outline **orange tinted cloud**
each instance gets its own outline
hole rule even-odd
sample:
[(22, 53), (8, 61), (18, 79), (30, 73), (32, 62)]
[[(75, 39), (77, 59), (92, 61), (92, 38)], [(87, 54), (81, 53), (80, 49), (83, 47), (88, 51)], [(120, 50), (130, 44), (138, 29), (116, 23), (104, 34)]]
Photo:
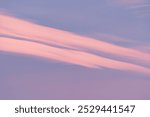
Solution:
[(44, 26), (21, 20), (14, 17), (4, 15), (0, 15), (0, 34), (2, 34), (14, 36), (22, 38), (25, 38), (31, 41), (35, 41), (40, 42), (47, 44), (60, 46), (70, 48), (79, 50), (85, 48), (89, 50), (95, 50), (101, 52), (103, 52), (119, 56), (128, 57), (130, 60), (130, 58), (134, 60), (140, 60), (150, 62), (150, 54), (145, 53), (134, 49), (118, 46), (113, 44), (91, 38), (86, 37), (77, 35), (69, 32), (56, 29)]
[(7, 52), (17, 53), (27, 55), (35, 56), (45, 58), (47, 59), (59, 61), (67, 63), (74, 64), (86, 67), (95, 68), (105, 67), (106, 68), (120, 70), (131, 71), (143, 73), (148, 74), (150, 74), (150, 69), (137, 65), (129, 63), (118, 61), (102, 57), (90, 53), (74, 50), (65, 49), (49, 46), (48, 46), (35, 42), (26, 41), (22, 40), (19, 40), (11, 38), (7, 38), (1, 37), (0, 40), (0, 51)]

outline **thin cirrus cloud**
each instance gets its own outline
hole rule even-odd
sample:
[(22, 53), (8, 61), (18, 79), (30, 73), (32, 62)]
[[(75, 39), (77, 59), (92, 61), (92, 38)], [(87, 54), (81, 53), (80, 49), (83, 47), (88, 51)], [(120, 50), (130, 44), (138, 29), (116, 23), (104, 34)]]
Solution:
[[(22, 54), (45, 58), (52, 60), (79, 65), (81, 66), (93, 68), (99, 68), (103, 67), (112, 69), (139, 72), (147, 74), (150, 74), (150, 69), (142, 66), (133, 64), (131, 63), (119, 61), (108, 58), (102, 57), (84, 50), (82, 49), (85, 48), (91, 50), (96, 50), (96, 51), (108, 53), (114, 55), (126, 57), (137, 60), (142, 60), (148, 62), (150, 62), (150, 54), (146, 53), (136, 50), (115, 45), (101, 41), (86, 37), (81, 36), (68, 32), (36, 24), (18, 19), (14, 17), (8, 16), (1, 14), (0, 17), (0, 34), (2, 35), (0, 38), (0, 51), (17, 53)], [(24, 40), (20, 40), (17, 38), (24, 38)], [(66, 47), (64, 48), (59, 48), (61, 47)]]
[[(138, 14), (138, 16), (142, 17), (141, 16), (143, 17), (144, 16), (149, 16), (150, 14), (149, 10), (150, 12), (150, 1), (148, 0), (111, 0), (112, 3), (119, 5), (124, 6), (128, 8), (132, 11), (133, 11)], [(110, 2), (109, 0), (108, 3)]]
[[(4, 15), (0, 15), (0, 34), (7, 35), (16, 36), (14, 37), (26, 38), (30, 40), (28, 41), (34, 41), (52, 45), (60, 46), (69, 48), (74, 49), (83, 49), (94, 50), (111, 54), (119, 56), (129, 57), (137, 60), (141, 60), (145, 61), (150, 62), (150, 55), (146, 53), (142, 52), (132, 49), (115, 45), (113, 44), (102, 41), (96, 40), (92, 38), (81, 36), (65, 31), (60, 30), (36, 24), (25, 21), (12, 17)], [(109, 38), (111, 38), (110, 35)]]
[(132, 5), (143, 4), (147, 2), (147, 0), (111, 0), (111, 1), (121, 5)]
[[(135, 43), (135, 41), (127, 39), (128, 38), (124, 38), (110, 34), (106, 33), (95, 33), (94, 35), (95, 37), (100, 39), (101, 40), (107, 42), (105, 41), (110, 42), (115, 42), (128, 43)], [(88, 35), (91, 36), (93, 35)]]
[(102, 57), (92, 54), (80, 51), (75, 50), (71, 50), (59, 48), (49, 46), (34, 42), (27, 41), (14, 39), (10, 38), (0, 38), (0, 50), (6, 52), (20, 53), (21, 54), (30, 55), (39, 57), (43, 57), (51, 60), (55, 60), (68, 63), (80, 65), (86, 67), (94, 68), (98, 68), (102, 67), (114, 69), (120, 70), (124, 70), (138, 72), (149, 74), (150, 74), (150, 69), (140, 66), (129, 63), (113, 60), (106, 58)]

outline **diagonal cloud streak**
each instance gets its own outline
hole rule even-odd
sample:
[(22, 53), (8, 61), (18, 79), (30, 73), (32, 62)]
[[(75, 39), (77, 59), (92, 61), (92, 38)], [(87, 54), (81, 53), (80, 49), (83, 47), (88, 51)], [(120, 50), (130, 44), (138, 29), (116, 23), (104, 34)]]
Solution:
[(113, 60), (106, 58), (102, 57), (92, 54), (80, 51), (75, 50), (71, 50), (59, 48), (48, 46), (39, 43), (27, 41), (14, 39), (10, 38), (5, 38), (1, 37), (0, 40), (0, 51), (7, 52), (17, 53), (27, 55), (35, 56), (45, 58), (52, 60), (60, 61), (62, 62), (74, 64), (86, 67), (93, 68), (98, 68), (102, 67), (119, 70), (123, 70), (137, 72), (148, 74), (150, 74), (150, 69), (137, 65), (132, 64), (119, 61)]
[(114, 2), (121, 5), (136, 5), (143, 4), (147, 2), (147, 0), (111, 0), (111, 2)]
[(149, 10), (150, 5), (150, 1), (148, 0), (110, 0), (112, 1), (108, 0), (107, 0), (109, 4), (109, 2), (111, 2), (116, 4), (120, 6), (120, 5), (123, 6), (124, 6), (130, 9), (135, 11), (135, 13), (138, 13), (138, 16), (146, 16), (150, 15), (149, 11), (150, 9)]
[[(7, 52), (9, 52), (21, 54), (28, 55), (45, 58), (52, 60), (78, 65), (91, 68), (100, 68), (102, 67), (112, 69), (130, 71), (138, 72), (146, 74), (150, 74), (150, 69), (143, 66), (138, 65), (126, 62), (119, 61), (102, 57), (84, 50), (83, 49), (93, 50), (123, 57), (127, 57), (129, 59), (140, 60), (148, 62), (150, 62), (150, 54), (146, 53), (133, 49), (123, 47), (90, 38), (89, 37), (79, 36), (75, 34), (68, 32), (36, 24), (18, 19), (14, 17), (8, 16), (1, 14), (0, 17), (0, 35), (1, 33), (0, 42), (0, 51)], [(24, 38), (24, 40), (19, 39), (17, 38)], [(66, 48), (61, 48), (64, 47)]]
[(121, 56), (127, 57), (133, 59), (145, 61), (150, 62), (150, 54), (145, 53), (137, 50), (119, 46), (109, 43), (103, 41), (95, 40), (95, 39), (77, 35), (72, 33), (60, 30), (36, 24), (25, 21), (12, 17), (4, 15), (0, 15), (0, 34), (2, 34), (20, 37), (23, 38), (27, 38), (31, 40), (29, 41), (35, 41), (44, 43), (52, 45), (60, 46), (75, 49), (83, 49), (94, 50), (111, 54)]

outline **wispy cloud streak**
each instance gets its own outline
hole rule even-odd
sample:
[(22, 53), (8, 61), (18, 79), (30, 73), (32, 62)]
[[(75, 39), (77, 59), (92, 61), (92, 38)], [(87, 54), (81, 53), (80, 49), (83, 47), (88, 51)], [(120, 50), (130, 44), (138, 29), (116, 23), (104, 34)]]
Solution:
[(146, 53), (142, 52), (132, 49), (115, 45), (113, 44), (102, 41), (96, 40), (95, 39), (82, 36), (79, 36), (75, 34), (68, 32), (44, 26), (43, 26), (25, 21), (13, 17), (2, 15), (0, 15), (0, 34), (4, 34), (14, 36), (18, 36), (23, 38), (27, 38), (33, 41), (41, 42), (43, 43), (55, 45), (59, 46), (66, 47), (74, 49), (78, 49), (85, 48), (90, 50), (94, 50), (111, 54), (114, 54), (120, 56), (129, 57), (137, 60), (141, 60), (150, 62), (150, 55)]
[(110, 0), (112, 1), (108, 0), (108, 4), (110, 2), (114, 4), (116, 4), (120, 6), (120, 5), (123, 6), (124, 6), (130, 9), (131, 10), (135, 11), (137, 13), (139, 14), (137, 15), (141, 17), (150, 15), (149, 11), (150, 9), (150, 1), (148, 0)]
[(111, 1), (121, 5), (136, 5), (143, 4), (147, 2), (147, 0), (111, 0)]
[(55, 60), (68, 63), (79, 65), (86, 67), (93, 68), (98, 68), (103, 67), (113, 69), (131, 71), (143, 73), (150, 74), (150, 69), (146, 68), (136, 65), (119, 61), (113, 60), (106, 58), (102, 57), (92, 54), (80, 51), (72, 50), (65, 49), (48, 46), (34, 42), (31, 42), (22, 40), (18, 40), (10, 38), (0, 38), (0, 51), (17, 53), (34, 56), (41, 57), (53, 60)]
[[(68, 32), (36, 24), (21, 20), (14, 17), (4, 15), (0, 15), (0, 34), (3, 35), (17, 37), (15, 38), (7, 38), (3, 36), (0, 37), (0, 51), (17, 53), (27, 55), (35, 56), (45, 58), (52, 60), (79, 65), (81, 66), (93, 68), (101, 68), (101, 67), (119, 70), (122, 70), (138, 72), (143, 73), (150, 74), (150, 69), (142, 66), (133, 64), (131, 63), (114, 60), (112, 59), (99, 56), (93, 53), (88, 52), (82, 49), (85, 48), (91, 50), (95, 50), (101, 52), (109, 53), (109, 54), (121, 56), (130, 58), (136, 60), (142, 60), (148, 62), (150, 62), (150, 54), (146, 53), (136, 50), (115, 45), (101, 41), (86, 37), (81, 36)], [(24, 38), (24, 40), (20, 40), (16, 38)], [(65, 48), (60, 48), (60, 46), (63, 47), (67, 47)]]

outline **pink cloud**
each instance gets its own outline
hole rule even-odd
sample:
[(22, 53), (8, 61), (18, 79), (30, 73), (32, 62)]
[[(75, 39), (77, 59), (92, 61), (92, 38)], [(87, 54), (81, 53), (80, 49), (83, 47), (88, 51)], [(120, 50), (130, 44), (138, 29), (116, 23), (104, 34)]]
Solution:
[[(89, 50), (93, 50), (123, 57), (127, 57), (129, 59), (137, 60), (141, 60), (146, 62), (150, 62), (150, 54), (142, 52), (138, 50), (119, 46), (113, 44), (87, 37), (77, 35), (69, 32), (56, 29), (36, 24), (18, 19), (14, 17), (4, 15), (0, 15), (0, 34), (3, 35), (11, 37), (12, 38), (0, 37), (0, 51), (17, 53), (21, 54), (28, 55), (45, 58), (52, 60), (78, 65), (86, 67), (95, 68), (99, 68), (103, 67), (112, 69), (121, 70), (131, 71), (143, 73), (150, 74), (150, 69), (142, 66), (133, 64), (131, 63), (119, 61), (108, 58), (102, 57), (92, 53), (85, 51), (84, 48), (85, 48)], [(20, 40), (16, 38), (24, 38), (24, 40)], [(67, 49), (61, 48), (59, 47), (64, 47)], [(114, 35), (113, 38), (115, 38)]]
[[(44, 26), (21, 20), (14, 17), (4, 15), (0, 15), (0, 34), (2, 34), (14, 36), (22, 38), (25, 38), (29, 40), (34, 41), (40, 42), (52, 45), (60, 46), (69, 48), (74, 49), (81, 49), (85, 48), (89, 50), (94, 50), (111, 54), (119, 56), (122, 56), (137, 60), (140, 60), (150, 62), (150, 55), (141, 51), (129, 48), (123, 47), (109, 43), (91, 38), (77, 35), (69, 32), (56, 29)], [(111, 37), (114, 38), (114, 36)]]
[(150, 74), (150, 69), (137, 65), (129, 63), (118, 61), (102, 57), (98, 56), (97, 55), (81, 51), (65, 49), (49, 46), (44, 45), (39, 43), (27, 41), (14, 39), (12, 38), (5, 38), (1, 37), (0, 40), (0, 51), (7, 52), (17, 53), (27, 55), (35, 56), (45, 58), (52, 60), (60, 61), (62, 62), (74, 64), (86, 67), (94, 68), (98, 68), (103, 67), (112, 69), (121, 70), (131, 71), (143, 73)]

